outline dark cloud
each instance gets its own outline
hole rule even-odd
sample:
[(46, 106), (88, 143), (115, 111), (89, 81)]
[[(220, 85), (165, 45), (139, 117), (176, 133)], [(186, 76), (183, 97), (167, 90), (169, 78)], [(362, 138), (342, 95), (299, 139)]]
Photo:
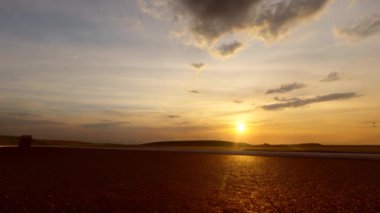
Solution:
[(188, 92), (195, 94), (200, 94), (200, 91), (196, 90), (191, 90)]
[(266, 40), (274, 40), (282, 35), (287, 33), (290, 29), (298, 25), (303, 21), (308, 20), (312, 17), (316, 15), (323, 10), (327, 4), (333, 0), (274, 0), (270, 1), (266, 0), (262, 0), (258, 8), (259, 13), (255, 20), (255, 26), (259, 27), (258, 33), (260, 37)]
[(130, 123), (128, 122), (110, 121), (106, 120), (105, 121), (97, 122), (99, 123), (94, 123), (84, 124), (83, 127), (99, 129), (106, 129), (119, 128), (126, 124)]
[(343, 100), (354, 98), (360, 96), (356, 93), (352, 92), (348, 93), (335, 93), (322, 96), (317, 96), (312, 98), (302, 99), (298, 98), (286, 99), (279, 99), (280, 103), (271, 104), (262, 106), (263, 109), (268, 111), (273, 110), (278, 110), (288, 108), (296, 108), (306, 106), (315, 103), (332, 101)]
[(176, 119), (181, 117), (178, 115), (168, 115), (166, 116), (170, 119)]
[[(211, 52), (218, 51), (218, 47), (227, 38), (233, 38), (241, 34), (256, 37), (268, 41), (272, 41), (285, 34), (291, 29), (303, 22), (318, 14), (331, 0), (234, 0), (139, 0), (142, 11), (149, 13), (156, 17), (160, 12), (165, 11), (166, 15), (177, 21), (185, 29), (180, 29), (179, 36), (187, 38), (186, 41), (190, 38), (196, 46), (210, 50)], [(238, 45), (237, 44), (226, 49), (225, 54), (232, 54), (237, 49)]]
[(322, 82), (327, 82), (338, 81), (340, 78), (339, 74), (337, 72), (333, 72), (331, 73), (325, 77), (325, 78), (320, 81)]
[(207, 41), (212, 41), (217, 39), (224, 34), (231, 32), (236, 28), (244, 28), (249, 21), (248, 20), (252, 15), (252, 9), (260, 0), (179, 0), (176, 6), (177, 11), (173, 11), (176, 13), (180, 12), (185, 14), (189, 20), (190, 25), (189, 27), (191, 31), (196, 35)]
[(242, 43), (241, 43), (237, 41), (233, 41), (233, 42), (225, 44), (220, 45), (217, 49), (218, 54), (225, 57), (228, 56), (234, 55), (236, 51), (242, 47)]
[(197, 70), (201, 70), (207, 65), (202, 62), (198, 62), (200, 63), (194, 63), (190, 65)]
[(380, 14), (372, 14), (372, 15), (364, 17), (349, 26), (340, 28), (335, 28), (335, 35), (339, 38), (349, 41), (358, 41), (364, 39), (380, 32)]
[(265, 94), (283, 93), (289, 92), (293, 90), (300, 89), (306, 87), (306, 85), (302, 83), (294, 82), (295, 83), (288, 84), (284, 84), (279, 87), (280, 88), (271, 89), (267, 90)]

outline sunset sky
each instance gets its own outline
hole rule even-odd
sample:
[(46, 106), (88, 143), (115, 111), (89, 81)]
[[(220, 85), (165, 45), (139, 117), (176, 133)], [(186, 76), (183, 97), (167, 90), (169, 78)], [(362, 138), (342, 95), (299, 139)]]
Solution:
[[(45, 138), (120, 143), (137, 143), (167, 140), (213, 139), (241, 141), (257, 144), (267, 144), (316, 142), (327, 144), (380, 144), (380, 1), (374, 0), (119, 0), (0, 0), (0, 135), (30, 134), (38, 138)], [(245, 131), (237, 131), (243, 124)]]

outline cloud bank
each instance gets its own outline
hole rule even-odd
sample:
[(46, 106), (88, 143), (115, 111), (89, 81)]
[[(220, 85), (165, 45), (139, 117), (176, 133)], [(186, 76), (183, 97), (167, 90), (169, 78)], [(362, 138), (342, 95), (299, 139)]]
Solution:
[(372, 15), (364, 17), (347, 27), (335, 28), (334, 31), (335, 35), (337, 38), (352, 42), (356, 42), (362, 40), (371, 36), (379, 33), (380, 31), (380, 14), (372, 14)]
[(266, 105), (262, 106), (263, 109), (268, 111), (279, 110), (287, 108), (296, 108), (306, 106), (315, 103), (332, 101), (343, 100), (354, 98), (359, 96), (358, 94), (353, 92), (348, 92), (350, 93), (334, 93), (326, 95), (313, 97), (313, 98), (302, 99), (298, 98), (286, 99), (281, 99), (277, 98), (274, 100), (281, 101), (281, 103), (278, 103)]
[(279, 87), (280, 88), (271, 89), (267, 90), (265, 94), (283, 93), (289, 92), (293, 90), (300, 89), (306, 87), (306, 85), (302, 83), (294, 82), (295, 83), (288, 84), (284, 84)]
[(35, 114), (29, 113), (19, 112), (15, 112), (13, 113), (0, 113), (0, 125), (4, 125), (29, 126), (47, 126), (60, 125), (64, 124), (64, 123), (52, 120), (44, 119), (40, 116)]
[[(324, 9), (327, 4), (334, 0), (232, 0), (138, 0), (141, 10), (157, 18), (173, 20), (177, 23), (179, 27), (177, 35), (185, 41), (200, 48), (207, 49), (214, 55), (220, 52), (220, 56), (229, 56), (234, 54), (238, 48), (242, 46), (244, 42), (242, 38), (255, 38), (271, 42), (285, 35), (292, 29), (316, 16), (320, 12)], [(233, 43), (225, 42), (233, 40)]]

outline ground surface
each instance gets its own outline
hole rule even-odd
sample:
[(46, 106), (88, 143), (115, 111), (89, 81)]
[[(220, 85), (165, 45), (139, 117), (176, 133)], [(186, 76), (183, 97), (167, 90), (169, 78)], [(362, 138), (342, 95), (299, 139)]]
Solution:
[(380, 161), (307, 158), (291, 158), (246, 156), (167, 152), (81, 149), (46, 148), (35, 148), (28, 153), (19, 152), (16, 148), (0, 148), (0, 212), (250, 212), (380, 212)]

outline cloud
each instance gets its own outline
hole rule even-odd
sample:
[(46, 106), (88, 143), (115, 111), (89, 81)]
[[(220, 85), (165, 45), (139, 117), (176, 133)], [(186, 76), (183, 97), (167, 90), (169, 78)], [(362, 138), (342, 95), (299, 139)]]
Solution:
[(337, 38), (352, 42), (356, 42), (364, 39), (376, 34), (380, 32), (380, 14), (374, 14), (367, 16), (360, 19), (354, 23), (349, 26), (340, 28), (336, 28), (334, 29), (334, 33)]
[(181, 117), (178, 115), (168, 115), (166, 116), (170, 119), (176, 119)]
[(284, 84), (279, 87), (280, 88), (271, 89), (267, 90), (265, 94), (282, 93), (290, 92), (290, 91), (303, 88), (307, 86), (306, 85), (302, 83), (294, 82), (295, 83), (288, 84)]
[(306, 106), (315, 103), (332, 101), (343, 100), (354, 98), (360, 96), (356, 93), (352, 92), (348, 93), (334, 93), (326, 95), (313, 97), (313, 98), (302, 99), (298, 98), (286, 99), (280, 99), (281, 103), (278, 103), (266, 105), (262, 106), (263, 109), (269, 111), (274, 110), (278, 110), (288, 108), (296, 108)]
[(197, 62), (199, 63), (195, 63), (191, 64), (192, 68), (194, 69), (196, 74), (198, 78), (200, 77), (203, 71), (206, 66), (206, 64), (202, 62)]
[(220, 45), (217, 49), (217, 53), (221, 56), (225, 57), (234, 55), (236, 52), (237, 51), (242, 47), (242, 43), (241, 43), (237, 41), (233, 41), (233, 42), (225, 44)]
[(238, 100), (233, 100), (233, 102), (237, 104), (241, 104), (245, 102), (242, 100), (236, 99)]
[(160, 6), (160, 2), (158, 1), (153, 1), (148, 3), (147, 1), (143, 0), (136, 0), (137, 4), (140, 10), (145, 13), (148, 14), (157, 19), (161, 19), (161, 13), (159, 9), (158, 9)]
[(40, 116), (35, 114), (24, 112), (13, 112), (8, 114), (9, 116), (18, 118), (27, 119), (34, 118), (32, 119), (36, 118), (39, 118)]
[(200, 94), (200, 91), (196, 90), (191, 90), (188, 92), (195, 94)]
[(97, 123), (94, 123), (84, 124), (83, 127), (99, 129), (107, 129), (118, 128), (122, 127), (122, 125), (130, 123), (128, 122), (110, 121), (107, 120), (103, 121)]
[(260, 12), (256, 20), (256, 25), (254, 26), (259, 26), (258, 34), (264, 39), (269, 41), (274, 40), (281, 36), (285, 34), (291, 29), (295, 27), (304, 21), (310, 20), (312, 18), (324, 9), (327, 4), (332, 0), (315, 0), (311, 1), (307, 0), (285, 0), (275, 1), (261, 0), (262, 4), (258, 7)]
[(40, 118), (40, 116), (28, 113), (9, 113), (7, 114), (1, 114), (0, 117), (0, 125), (13, 125), (22, 126), (26, 125), (33, 126), (38, 126), (45, 125), (43, 126), (55, 125), (59, 125), (64, 124), (61, 122), (50, 120)]
[(195, 63), (191, 64), (192, 67), (197, 70), (201, 70), (207, 65), (205, 63), (201, 62), (197, 63)]
[(337, 72), (333, 72), (329, 74), (325, 77), (325, 78), (320, 81), (322, 82), (327, 82), (338, 81), (340, 78), (339, 74)]
[(274, 100), (280, 102), (285, 102), (298, 101), (301, 99), (297, 98), (284, 98), (274, 97)]
[[(227, 40), (239, 37), (243, 37), (254, 38), (272, 42), (285, 35), (292, 29), (304, 22), (314, 17), (325, 8), (326, 4), (334, 0), (228, 0), (139, 0), (141, 10), (159, 19), (174, 20), (178, 27), (176, 35), (182, 38), (187, 44), (191, 44), (200, 48), (206, 49), (213, 53)], [(232, 55), (242, 44), (239, 42), (228, 48), (220, 49), (227, 55)]]
[(78, 0), (52, 1), (48, 0), (32, 0), (28, 1), (20, 0), (0, 0), (0, 35), (6, 35), (6, 38), (16, 39), (24, 41), (45, 42), (66, 42), (107, 43), (113, 44), (114, 43), (124, 42), (125, 38), (125, 32), (134, 30), (140, 24), (138, 19), (127, 16), (128, 13), (126, 9), (133, 8), (135, 2), (131, 1), (120, 1), (116, 0), (106, 1)]
[(353, 7), (357, 4), (357, 0), (350, 0), (349, 5), (348, 3), (348, 8), (352, 8)]

